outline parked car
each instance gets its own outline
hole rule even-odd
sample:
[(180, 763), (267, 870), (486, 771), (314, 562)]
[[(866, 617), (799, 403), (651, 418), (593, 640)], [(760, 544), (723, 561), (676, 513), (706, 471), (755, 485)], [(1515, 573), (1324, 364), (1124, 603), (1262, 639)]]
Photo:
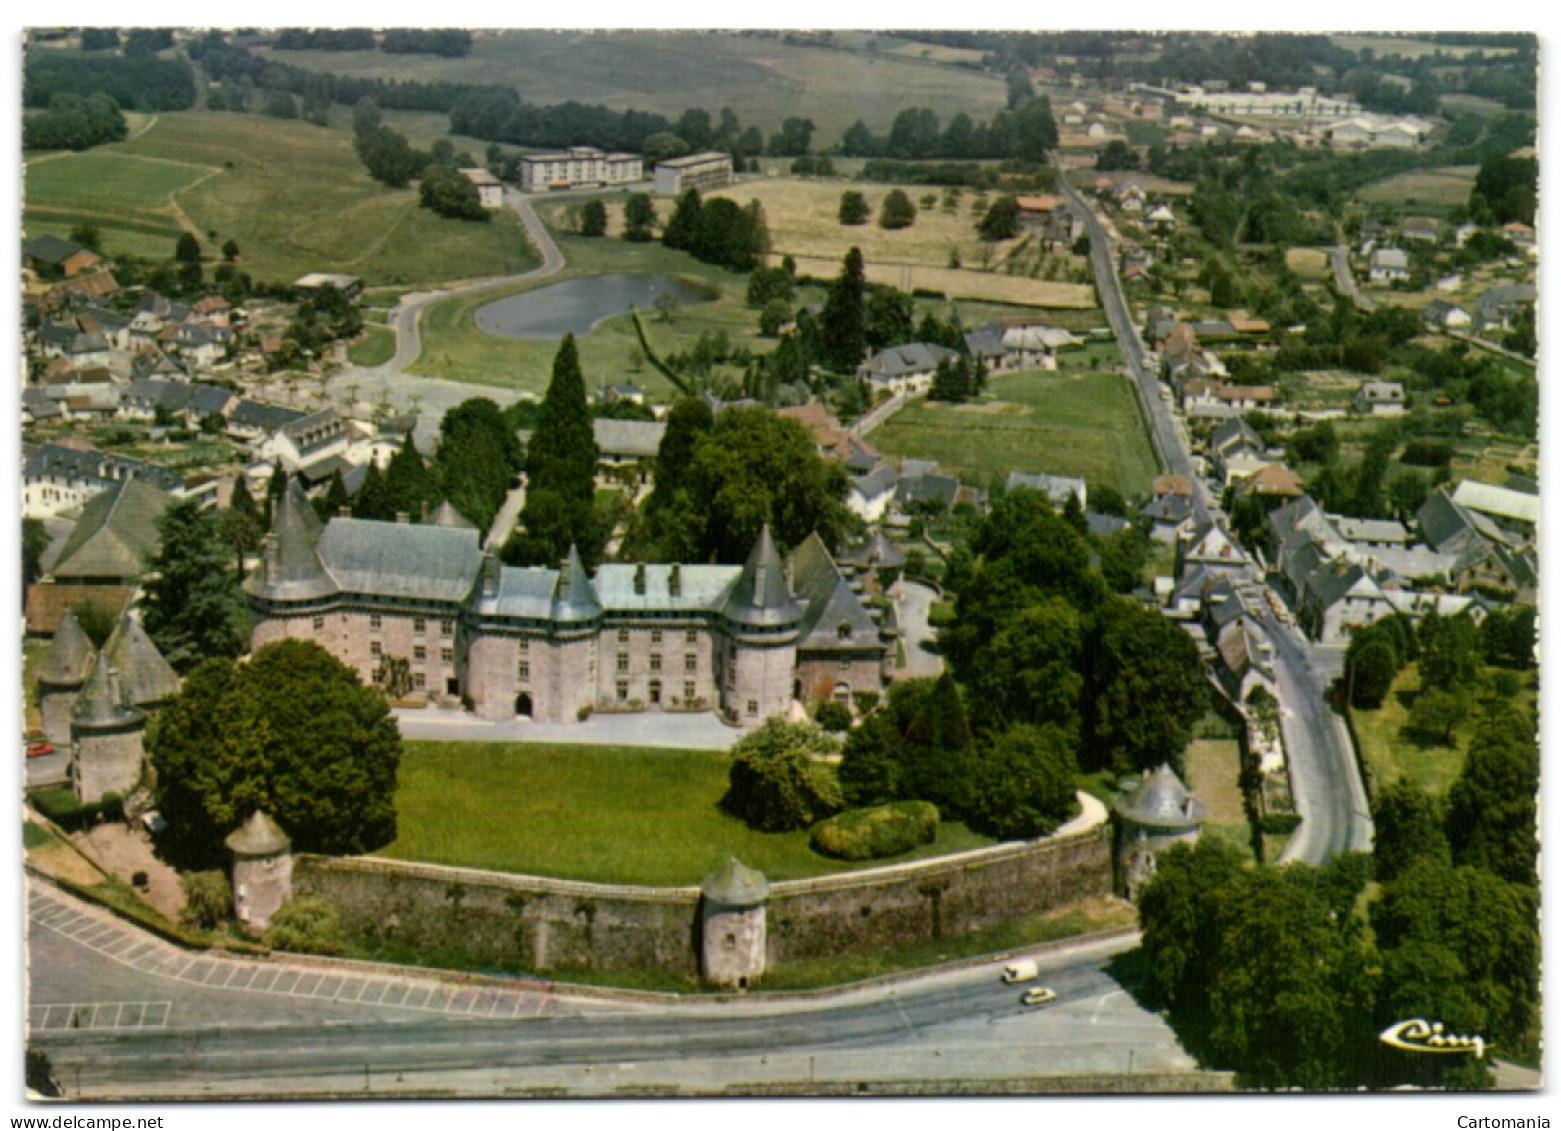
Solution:
[(1035, 987), (1028, 990), (1021, 996), (1020, 1004), (1027, 1007), (1035, 1007), (1049, 1004), (1055, 1001), (1057, 996), (1054, 990), (1048, 987)]
[(45, 756), (54, 753), (55, 747), (47, 741), (34, 741), (26, 743), (25, 752), (27, 758)]

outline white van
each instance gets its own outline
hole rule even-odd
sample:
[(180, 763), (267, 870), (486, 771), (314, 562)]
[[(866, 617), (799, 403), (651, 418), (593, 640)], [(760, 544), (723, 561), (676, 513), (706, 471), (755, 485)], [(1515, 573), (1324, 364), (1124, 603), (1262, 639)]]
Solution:
[(1039, 976), (1036, 961), (1025, 959), (1012, 962), (1005, 966), (1001, 981), (1010, 984), (1020, 983), (1034, 980)]

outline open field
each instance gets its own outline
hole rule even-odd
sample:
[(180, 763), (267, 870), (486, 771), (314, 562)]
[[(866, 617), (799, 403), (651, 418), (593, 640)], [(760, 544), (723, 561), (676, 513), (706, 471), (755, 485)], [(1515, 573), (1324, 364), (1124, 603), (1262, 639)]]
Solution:
[(1451, 208), (1467, 204), (1478, 170), (1476, 166), (1449, 166), (1443, 168), (1409, 171), (1363, 186), (1356, 195), (1364, 202), (1401, 205), (1409, 209), (1413, 206), (1431, 206), (1439, 208)]
[(988, 387), (993, 400), (965, 407), (924, 401), (907, 406), (871, 435), (871, 442), (886, 455), (936, 460), (946, 471), (983, 486), (994, 476), (1013, 470), (1083, 477), (1091, 485), (1112, 486), (1128, 497), (1145, 494), (1157, 469), (1132, 388), (1117, 374), (1022, 372), (994, 377)]
[(1329, 37), (1336, 46), (1355, 52), (1370, 50), (1379, 58), (1399, 57), (1413, 62), (1439, 52), (1446, 57), (1458, 60), (1479, 50), (1488, 56), (1511, 55), (1514, 48), (1494, 46), (1486, 47), (1440, 44), (1411, 37), (1359, 34), (1337, 34)]
[(1250, 856), (1252, 849), (1252, 836), (1239, 785), (1240, 759), (1239, 743), (1232, 739), (1197, 739), (1189, 743), (1185, 753), (1188, 787), (1208, 810), (1204, 833), (1226, 841)]
[(1314, 248), (1291, 248), (1286, 250), (1286, 264), (1289, 270), (1304, 279), (1323, 278), (1331, 277), (1331, 268), (1327, 254), (1322, 250)]
[(181, 225), (198, 233), (209, 253), (230, 237), (241, 247), (243, 269), (262, 280), (289, 280), (311, 270), (356, 274), (372, 285), (411, 285), (519, 272), (535, 264), (536, 256), (512, 213), (482, 226), (445, 219), (417, 206), (417, 189), (389, 190), (370, 179), (353, 152), (349, 133), (259, 115), (193, 112), (161, 115), (150, 130), (132, 140), (37, 164), (29, 172), (24, 199), (27, 218), (63, 218), (64, 226), (89, 219), (103, 229), (106, 251), (171, 257)]
[(688, 108), (704, 108), (714, 117), (722, 106), (734, 109), (744, 126), (758, 125), (768, 134), (793, 115), (815, 121), (814, 150), (831, 146), (858, 117), (876, 131), (887, 130), (913, 90), (915, 104), (935, 107), (944, 121), (963, 110), (977, 121), (989, 119), (1006, 104), (1004, 80), (963, 68), (930, 66), (927, 62), (786, 43), (778, 36), (736, 33), (506, 30), (478, 33), (469, 56), (459, 59), (363, 52), (271, 52), (272, 57), (300, 67), (348, 75), (429, 82), (441, 81), (512, 86), (531, 105), (571, 100), (660, 113), (675, 121)]
[[(828, 859), (810, 851), (806, 832), (759, 834), (717, 810), (732, 759), (725, 752), (546, 745), (412, 742), (404, 744), (397, 798), (399, 836), (380, 856), (589, 881), (662, 886), (692, 886), (732, 854), (774, 880), (849, 871), (862, 866)], [(937, 843), (895, 859), (905, 860), (969, 849), (992, 842), (945, 822)]]
[[(1008, 305), (1082, 310), (1096, 307), (1092, 285), (1052, 282), (991, 272), (877, 263), (870, 260), (865, 264), (865, 276), (869, 282), (892, 285), (904, 290), (924, 290), (959, 299), (972, 299)], [(799, 274), (831, 279), (839, 272), (840, 260), (795, 257)]]

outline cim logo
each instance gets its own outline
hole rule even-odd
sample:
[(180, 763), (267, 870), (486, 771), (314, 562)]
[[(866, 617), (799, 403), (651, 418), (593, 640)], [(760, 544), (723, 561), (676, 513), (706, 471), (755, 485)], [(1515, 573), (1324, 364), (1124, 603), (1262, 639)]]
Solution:
[(1407, 1051), (1440, 1054), (1473, 1053), (1477, 1058), (1482, 1056), (1489, 1047), (1480, 1035), (1467, 1036), (1445, 1033), (1443, 1022), (1430, 1023), (1422, 1019), (1412, 1019), (1396, 1023), (1383, 1031), (1379, 1038), (1384, 1044)]

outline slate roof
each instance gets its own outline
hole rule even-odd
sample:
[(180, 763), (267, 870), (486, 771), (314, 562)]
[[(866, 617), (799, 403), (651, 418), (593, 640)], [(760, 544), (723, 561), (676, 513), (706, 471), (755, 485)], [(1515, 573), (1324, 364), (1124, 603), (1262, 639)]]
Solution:
[[(598, 570), (595, 580), (597, 598), (603, 608), (610, 613), (631, 614), (650, 611), (716, 611), (722, 608), (728, 596), (735, 588), (744, 569), (736, 565), (687, 565), (616, 563), (604, 563)], [(643, 592), (636, 592), (636, 575), (643, 578)], [(677, 581), (677, 595), (672, 593), (674, 570)]]
[(337, 591), (336, 581), (326, 569), (319, 550), (322, 534), (321, 523), (296, 478), (289, 482), (277, 505), (271, 534), (267, 536), (262, 568), (245, 580), (245, 591), (270, 599), (281, 600), (304, 600), (322, 597)]
[(90, 254), (90, 250), (75, 242), (51, 233), (45, 233), (23, 244), (22, 251), (25, 256), (52, 266), (59, 266), (72, 256), (84, 251)]
[(339, 517), (331, 519), (320, 535), (317, 550), (319, 559), (340, 590), (356, 594), (461, 603), (471, 592), (482, 558), (477, 531), (427, 525), (400, 524)]
[(754, 906), (764, 901), (769, 893), (769, 883), (761, 873), (744, 865), (734, 857), (730, 857), (722, 867), (704, 877), (701, 883), (701, 893), (707, 902), (734, 907)]
[(334, 409), (325, 409), (306, 416), (301, 415), (283, 424), (278, 431), (292, 442), (301, 457), (305, 457), (333, 443), (342, 437), (346, 430), (346, 425)]
[(906, 555), (890, 541), (880, 528), (875, 528), (867, 540), (839, 554), (839, 561), (851, 565), (872, 568), (896, 568), (905, 564)]
[(798, 644), (798, 650), (875, 649), (881, 647), (878, 626), (830, 556), (822, 541), (814, 532), (798, 546), (791, 558), (793, 582), (797, 597), (806, 603)]
[(89, 639), (71, 611), (67, 609), (61, 619), (53, 640), (36, 672), (38, 682), (58, 686), (80, 686), (85, 680), (94, 657), (94, 650)]
[(960, 356), (955, 350), (929, 343), (913, 342), (884, 349), (871, 356), (865, 364), (865, 369), (869, 374), (892, 378), (932, 372), (943, 359), (955, 360)]
[(156, 521), (173, 501), (167, 494), (137, 479), (131, 479), (113, 485), (86, 502), (79, 521), (60, 553), (52, 572), (56, 578), (138, 578), (159, 545)]
[(1086, 488), (1083, 480), (1079, 478), (1011, 471), (1004, 486), (1009, 493), (1017, 489), (1028, 489), (1044, 493), (1056, 507), (1063, 507), (1069, 497), (1076, 498), (1082, 507), (1084, 503)]
[(474, 605), (475, 611), (480, 615), (490, 617), (520, 618), (543, 621), (550, 619), (553, 605), (553, 597), (558, 581), (558, 570), (541, 567), (504, 567), (498, 567), (496, 592), (480, 594)]
[(1085, 516), (1089, 533), (1102, 536), (1112, 536), (1123, 532), (1131, 527), (1131, 523), (1126, 519), (1116, 516), (1087, 512)]
[(152, 706), (169, 701), (178, 694), (181, 684), (180, 678), (139, 623), (128, 616), (123, 616), (105, 645), (102, 657), (120, 673), (122, 696), (127, 703), (140, 707)]
[(1459, 483), (1453, 493), (1453, 500), (1461, 506), (1480, 513), (1532, 525), (1538, 524), (1541, 510), (1539, 495), (1465, 479)]
[(793, 599), (788, 589), (784, 569), (767, 524), (765, 524), (737, 582), (723, 608), (723, 616), (742, 625), (770, 627), (797, 623), (804, 612)]
[(551, 615), (555, 623), (588, 622), (600, 616), (602, 609), (594, 587), (584, 568), (575, 545), (571, 544), (564, 564), (558, 575), (558, 582), (555, 592)]
[(476, 526), (464, 517), (448, 500), (443, 501), (434, 513), (429, 517), (428, 522), (434, 525), (449, 528), (475, 530)]
[(237, 429), (252, 429), (264, 432), (275, 432), (292, 422), (304, 418), (307, 414), (297, 410), (263, 403), (244, 398), (239, 401), (229, 418), (230, 427)]
[(1158, 828), (1185, 829), (1200, 825), (1206, 816), (1205, 806), (1195, 798), (1168, 764), (1162, 763), (1155, 771), (1145, 773), (1135, 788), (1115, 799), (1113, 806), (1118, 815), (1136, 824)]
[(665, 422), (654, 421), (621, 420), (606, 418), (595, 418), (592, 425), (596, 447), (601, 455), (651, 459), (656, 457), (666, 426)]
[(72, 707), (71, 724), (73, 728), (94, 729), (106, 729), (126, 726), (141, 721), (145, 716), (139, 711), (124, 704), (117, 671), (112, 671), (113, 665), (101, 654), (94, 663), (85, 685)]
[(246, 822), (226, 838), (224, 843), (235, 855), (258, 857), (276, 855), (286, 852), (290, 847), (290, 839), (269, 815), (261, 811), (255, 811)]

